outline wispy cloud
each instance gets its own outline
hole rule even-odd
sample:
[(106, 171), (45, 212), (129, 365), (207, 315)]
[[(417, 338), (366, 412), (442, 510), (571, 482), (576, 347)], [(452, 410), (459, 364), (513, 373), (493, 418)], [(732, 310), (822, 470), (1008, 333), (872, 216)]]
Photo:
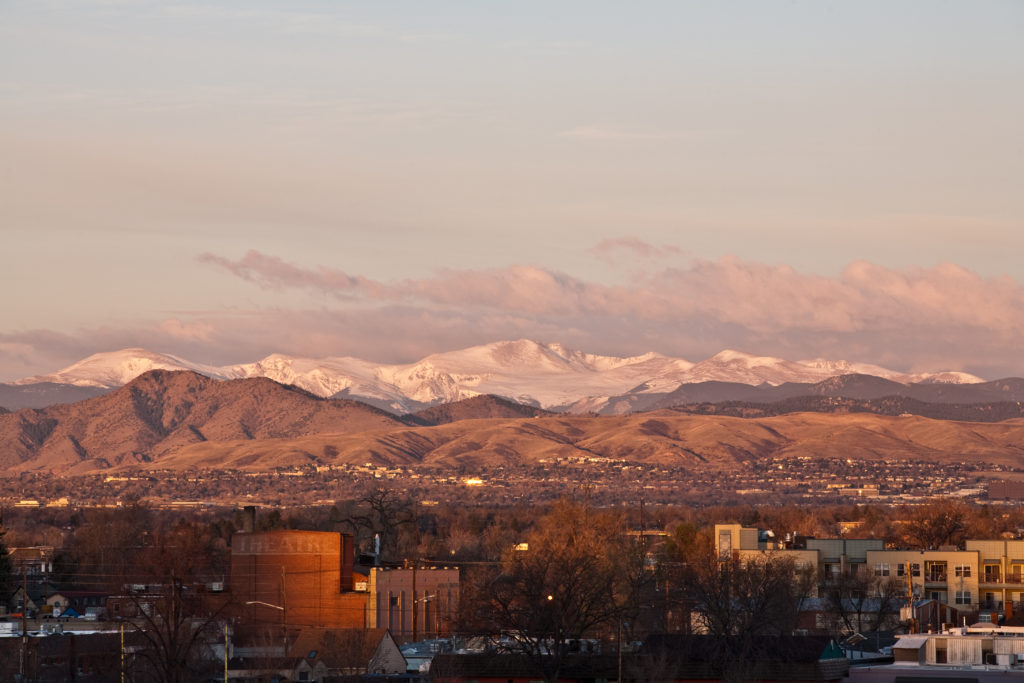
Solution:
[(682, 255), (682, 250), (677, 247), (670, 245), (655, 246), (634, 237), (622, 237), (603, 240), (587, 251), (605, 263), (613, 263), (623, 254), (649, 262), (670, 258), (676, 259)]

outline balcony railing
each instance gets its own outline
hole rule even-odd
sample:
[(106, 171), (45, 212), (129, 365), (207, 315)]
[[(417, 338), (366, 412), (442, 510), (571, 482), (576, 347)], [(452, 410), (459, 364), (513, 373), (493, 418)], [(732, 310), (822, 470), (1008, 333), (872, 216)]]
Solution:
[(986, 611), (1003, 611), (1003, 601), (982, 601), (979, 605), (979, 610)]
[(943, 571), (930, 571), (925, 573), (925, 581), (933, 583), (942, 583), (946, 582), (947, 578), (947, 572)]

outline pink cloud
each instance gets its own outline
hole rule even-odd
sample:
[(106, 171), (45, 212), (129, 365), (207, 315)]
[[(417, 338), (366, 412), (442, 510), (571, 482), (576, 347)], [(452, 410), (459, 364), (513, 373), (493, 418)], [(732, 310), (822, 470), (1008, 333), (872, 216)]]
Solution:
[(796, 328), (844, 333), (867, 329), (929, 322), (1003, 329), (1014, 334), (1024, 330), (1024, 288), (1007, 278), (987, 279), (953, 264), (899, 271), (863, 262), (852, 262), (838, 278), (801, 274), (788, 266), (751, 263), (728, 257), (717, 261), (695, 260), (685, 268), (670, 268), (648, 274), (626, 287), (587, 282), (569, 275), (529, 265), (486, 270), (443, 270), (433, 278), (384, 283), (326, 268), (304, 269), (251, 250), (238, 262), (206, 254), (202, 258), (261, 286), (312, 288), (371, 304), (429, 305), (473, 310), (483, 309), (534, 316), (555, 315), (623, 315), (639, 319), (665, 322), (684, 316), (697, 316), (762, 331)]
[(66, 334), (42, 330), (0, 334), (0, 378), (10, 379), (56, 370), (93, 352), (138, 346), (212, 364), (252, 361), (273, 352), (310, 356), (351, 355), (382, 362), (409, 362), (438, 351), (521, 337), (560, 342), (587, 352), (632, 355), (652, 350), (696, 361), (727, 347), (792, 359), (822, 357), (879, 363), (898, 370), (963, 369), (989, 378), (1024, 374), (1018, 346), (1024, 331), (1024, 287), (1009, 278), (985, 278), (953, 264), (897, 270), (865, 262), (853, 262), (837, 277), (800, 273), (788, 266), (745, 262), (735, 258), (700, 260), (643, 274), (629, 285), (612, 286), (529, 265), (483, 270), (444, 270), (429, 278), (382, 282), (328, 267), (305, 268), (252, 250), (237, 261), (208, 253), (202, 261), (260, 287), (310, 289), (336, 295), (336, 304), (319, 310), (178, 311), (173, 317), (132, 326), (85, 329)]

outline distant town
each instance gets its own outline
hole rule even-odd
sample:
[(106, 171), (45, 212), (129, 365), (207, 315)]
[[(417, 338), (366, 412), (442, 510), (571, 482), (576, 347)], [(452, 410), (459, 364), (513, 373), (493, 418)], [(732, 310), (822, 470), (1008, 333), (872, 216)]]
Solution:
[(535, 464), (443, 469), (366, 464), (282, 468), (264, 472), (241, 472), (232, 470), (160, 471), (63, 476), (27, 472), (0, 480), (0, 504), (6, 507), (98, 506), (130, 500), (156, 506), (181, 507), (260, 504), (270, 506), (330, 505), (370, 482), (386, 482), (396, 490), (413, 496), (422, 505), (457, 502), (473, 505), (500, 506), (548, 502), (585, 489), (594, 504), (606, 506), (643, 501), (648, 505), (765, 504), (819, 504), (865, 502), (880, 504), (906, 503), (938, 496), (955, 496), (966, 500), (999, 502), (1024, 498), (1024, 468), (973, 462), (944, 464), (915, 461), (855, 461), (846, 459), (772, 458), (747, 463), (733, 471), (706, 471), (593, 457), (543, 459)]

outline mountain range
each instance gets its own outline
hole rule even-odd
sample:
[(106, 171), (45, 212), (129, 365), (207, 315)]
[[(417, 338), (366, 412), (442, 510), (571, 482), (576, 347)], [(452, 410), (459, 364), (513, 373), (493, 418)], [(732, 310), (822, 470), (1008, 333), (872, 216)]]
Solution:
[(194, 372), (153, 370), (106, 394), (74, 403), (0, 414), (0, 474), (9, 476), (24, 472), (46, 472), (67, 475), (106, 471), (217, 468), (264, 471), (297, 465), (378, 464), (435, 467), (534, 464), (554, 458), (603, 458), (723, 471), (767, 457), (850, 458), (861, 460), (916, 460), (934, 463), (976, 460), (1017, 467), (1024, 456), (1024, 419), (1009, 419), (996, 423), (962, 422), (903, 415), (796, 413), (747, 419), (728, 415), (691, 415), (668, 410), (609, 416), (557, 414), (490, 396), (475, 397), (398, 416), (360, 402), (318, 397), (297, 387), (262, 378), (219, 381)]
[[(556, 412), (614, 414), (655, 409), (681, 403), (730, 401), (774, 401), (801, 395), (829, 395), (830, 390), (847, 390), (854, 381), (837, 379), (857, 375), (858, 396), (906, 395), (922, 401), (961, 402), (1022, 399), (1024, 392), (962, 372), (904, 373), (869, 364), (819, 359), (796, 361), (726, 350), (698, 363), (653, 353), (625, 358), (584, 353), (559, 344), (521, 340), (498, 342), (429, 356), (417, 362), (403, 365), (380, 364), (349, 357), (314, 359), (275, 354), (252, 363), (216, 367), (137, 348), (96, 354), (56, 372), (0, 385), (0, 405), (10, 409), (45, 406), (97, 396), (126, 384), (149, 370), (188, 370), (216, 380), (263, 378), (302, 389), (318, 397), (355, 399), (399, 415), (483, 395), (498, 395), (514, 402)], [(829, 380), (843, 386), (829, 389)]]

